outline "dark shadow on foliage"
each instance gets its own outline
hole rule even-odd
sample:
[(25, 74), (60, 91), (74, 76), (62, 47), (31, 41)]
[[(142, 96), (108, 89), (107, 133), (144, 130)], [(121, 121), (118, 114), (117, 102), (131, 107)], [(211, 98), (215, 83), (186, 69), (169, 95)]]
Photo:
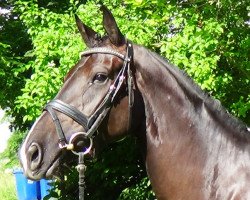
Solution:
[[(128, 137), (120, 142), (114, 143), (107, 147), (96, 159), (86, 162), (87, 170), (85, 176), (86, 187), (85, 192), (85, 200), (104, 200), (114, 200), (118, 199), (124, 189), (132, 187), (134, 188), (146, 175), (146, 171), (142, 159), (141, 152), (138, 146), (134, 137)], [(67, 176), (64, 181), (56, 182), (55, 185), (61, 192), (60, 198), (55, 192), (50, 195), (56, 197), (61, 200), (65, 200), (72, 199), (70, 200), (78, 199), (78, 173), (75, 168), (75, 165), (62, 173), (67, 174)], [(148, 191), (151, 191), (151, 186), (148, 186)], [(146, 199), (143, 196), (142, 199)]]

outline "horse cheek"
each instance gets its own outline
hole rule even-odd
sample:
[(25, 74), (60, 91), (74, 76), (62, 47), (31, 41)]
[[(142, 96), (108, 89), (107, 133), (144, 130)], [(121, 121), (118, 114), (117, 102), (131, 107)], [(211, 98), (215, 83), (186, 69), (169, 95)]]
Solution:
[(110, 112), (107, 127), (108, 132), (107, 134), (108, 138), (112, 140), (116, 140), (122, 138), (128, 132), (129, 124), (128, 105), (127, 99), (123, 98), (118, 105), (113, 107)]

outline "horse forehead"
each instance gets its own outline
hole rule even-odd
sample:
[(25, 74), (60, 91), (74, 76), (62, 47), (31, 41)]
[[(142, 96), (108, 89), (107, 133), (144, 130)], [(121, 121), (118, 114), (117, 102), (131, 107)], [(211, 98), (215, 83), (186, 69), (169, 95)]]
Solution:
[(96, 67), (103, 67), (109, 70), (116, 70), (120, 65), (122, 61), (117, 57), (113, 55), (105, 54), (96, 54), (96, 58), (95, 56), (93, 66)]
[(64, 83), (65, 82), (75, 77), (73, 76), (81, 72), (86, 75), (89, 75), (94, 71), (102, 68), (107, 70), (109, 72), (119, 70), (119, 66), (121, 65), (122, 61), (121, 59), (115, 56), (107, 54), (103, 54), (99, 53), (97, 54), (93, 54), (88, 56), (90, 57), (80, 60), (79, 63), (74, 66), (67, 74), (64, 79)]

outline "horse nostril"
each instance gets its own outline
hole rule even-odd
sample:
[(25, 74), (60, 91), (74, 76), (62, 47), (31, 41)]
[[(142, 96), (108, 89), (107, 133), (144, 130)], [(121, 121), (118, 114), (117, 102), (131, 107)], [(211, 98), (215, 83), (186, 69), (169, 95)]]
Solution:
[(36, 170), (40, 165), (42, 158), (42, 151), (40, 146), (36, 143), (32, 143), (28, 150), (28, 152), (30, 160), (30, 169), (32, 170)]
[(38, 151), (38, 149), (35, 149), (32, 156), (31, 157), (31, 161), (33, 161), (37, 159), (39, 154)]

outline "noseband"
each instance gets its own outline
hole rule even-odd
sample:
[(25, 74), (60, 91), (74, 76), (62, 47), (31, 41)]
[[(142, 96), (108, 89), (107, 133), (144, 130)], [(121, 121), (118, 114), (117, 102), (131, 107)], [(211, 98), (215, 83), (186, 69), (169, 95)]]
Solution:
[(45, 106), (44, 110), (49, 112), (54, 122), (59, 139), (59, 146), (61, 149), (66, 148), (72, 150), (73, 146), (72, 148), (69, 143), (68, 143), (64, 133), (60, 122), (55, 111), (57, 111), (66, 115), (82, 126), (84, 129), (84, 136), (89, 139), (92, 140), (96, 133), (98, 128), (105, 117), (111, 108), (114, 103), (114, 100), (118, 92), (125, 81), (127, 76), (128, 93), (129, 101), (129, 112), (131, 116), (131, 110), (133, 103), (133, 78), (132, 73), (130, 67), (131, 61), (132, 63), (133, 49), (131, 42), (127, 42), (126, 54), (124, 55), (111, 49), (98, 47), (87, 50), (81, 53), (81, 57), (84, 56), (88, 56), (92, 54), (107, 54), (116, 56), (123, 60), (123, 66), (119, 72), (115, 80), (111, 86), (109, 90), (103, 99), (101, 103), (91, 116), (87, 116), (85, 115), (75, 107), (57, 99), (51, 101)]

